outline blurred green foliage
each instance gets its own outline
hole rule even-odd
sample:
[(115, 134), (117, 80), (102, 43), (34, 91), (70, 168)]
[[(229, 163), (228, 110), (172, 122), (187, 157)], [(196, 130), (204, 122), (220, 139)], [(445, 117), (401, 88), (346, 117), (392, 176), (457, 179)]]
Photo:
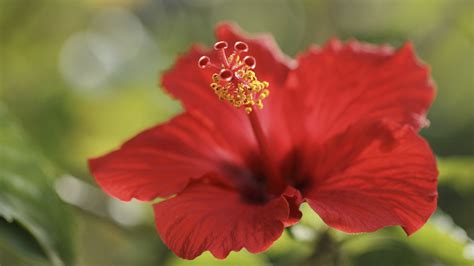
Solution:
[(37, 261), (49, 260), (53, 265), (63, 265), (73, 263), (73, 233), (72, 229), (73, 223), (71, 213), (67, 211), (66, 207), (56, 194), (53, 188), (53, 173), (45, 167), (47, 163), (35, 153), (31, 145), (25, 138), (23, 133), (15, 124), (13, 119), (6, 111), (0, 104), (0, 160), (1, 164), (0, 177), (0, 247), (0, 256), (4, 248), (14, 253), (21, 258), (26, 258)]
[[(0, 265), (46, 265), (51, 262), (78, 265), (264, 265), (322, 264), (337, 260), (344, 265), (473, 265), (474, 213), (474, 109), (474, 0), (259, 0), (79, 0), (0, 0), (0, 100), (10, 112), (0, 111), (0, 216)], [(166, 120), (180, 111), (180, 106), (156, 87), (160, 73), (168, 68), (177, 56), (195, 42), (209, 44), (213, 42), (213, 26), (221, 20), (235, 21), (248, 32), (271, 32), (284, 52), (292, 56), (304, 51), (311, 43), (323, 44), (329, 37), (350, 38), (399, 46), (406, 41), (412, 41), (420, 57), (430, 65), (438, 90), (438, 96), (429, 114), (432, 126), (422, 132), (440, 159), (439, 211), (423, 229), (412, 237), (406, 239), (399, 229), (389, 228), (372, 234), (350, 235), (329, 231), (320, 220), (305, 204), (302, 208), (306, 214), (300, 226), (290, 229), (264, 254), (252, 255), (244, 251), (232, 254), (227, 261), (218, 261), (206, 254), (191, 262), (176, 258), (161, 242), (155, 233), (150, 206), (122, 204), (111, 199), (95, 188), (86, 166), (86, 158), (105, 153), (144, 128)], [(325, 235), (332, 239), (326, 247), (326, 257), (314, 256), (315, 248), (322, 243)], [(39, 193), (41, 200), (29, 193), (32, 186)], [(68, 183), (72, 180), (75, 193), (68, 193)], [(55, 191), (67, 202), (67, 206), (59, 201)], [(138, 215), (129, 211), (138, 209), (144, 213)]]

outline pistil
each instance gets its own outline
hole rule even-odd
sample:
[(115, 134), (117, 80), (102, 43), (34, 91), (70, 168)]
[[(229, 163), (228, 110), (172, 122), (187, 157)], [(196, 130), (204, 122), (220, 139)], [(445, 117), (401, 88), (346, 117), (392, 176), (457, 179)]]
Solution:
[(229, 45), (224, 41), (219, 41), (214, 46), (218, 63), (212, 63), (210, 57), (206, 56), (202, 56), (197, 63), (200, 68), (210, 68), (216, 70), (212, 77), (211, 87), (220, 100), (225, 100), (237, 108), (244, 108), (247, 113), (251, 113), (256, 108), (263, 109), (263, 100), (269, 95), (268, 82), (258, 80), (253, 70), (256, 65), (256, 61), (254, 57), (246, 55), (242, 59), (242, 53), (248, 52), (248, 45), (243, 42), (236, 42), (234, 45), (234, 50), (229, 57), (225, 51)]
[(217, 71), (212, 75), (212, 82), (210, 85), (220, 100), (225, 100), (237, 108), (243, 107), (247, 113), (256, 139), (259, 147), (266, 178), (267, 191), (275, 195), (280, 194), (286, 187), (286, 182), (277, 167), (276, 160), (269, 146), (257, 113), (257, 109), (263, 109), (263, 100), (269, 95), (268, 82), (258, 80), (253, 70), (256, 65), (256, 61), (254, 57), (248, 55), (242, 58), (242, 53), (248, 52), (248, 44), (239, 41), (235, 43), (233, 53), (227, 57), (225, 50), (229, 47), (226, 41), (218, 41), (214, 46), (218, 60), (217, 64), (211, 62), (210, 56), (202, 56), (197, 63), (200, 68), (211, 68)]
[(262, 162), (264, 166), (266, 178), (267, 188), (270, 193), (278, 195), (284, 190), (285, 186), (285, 181), (283, 177), (280, 173), (277, 168), (276, 160), (273, 154), (270, 150), (269, 146), (258, 116), (257, 111), (252, 111), (248, 116), (261, 153)]

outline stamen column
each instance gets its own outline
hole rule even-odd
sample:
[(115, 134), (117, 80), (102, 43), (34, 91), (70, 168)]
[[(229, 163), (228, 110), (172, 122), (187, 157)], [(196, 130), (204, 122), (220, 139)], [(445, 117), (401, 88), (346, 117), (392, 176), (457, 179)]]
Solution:
[(198, 61), (199, 68), (211, 68), (217, 71), (213, 74), (210, 86), (214, 91), (220, 100), (225, 100), (237, 108), (243, 108), (248, 115), (255, 136), (258, 143), (265, 172), (267, 186), (268, 191), (273, 194), (278, 195), (285, 189), (286, 183), (277, 166), (273, 153), (270, 152), (269, 146), (257, 113), (257, 109), (263, 109), (263, 101), (269, 94), (268, 88), (269, 83), (265, 81), (259, 81), (252, 70), (256, 67), (256, 61), (254, 57), (247, 55), (241, 59), (242, 53), (248, 52), (248, 46), (246, 43), (239, 41), (234, 44), (234, 51), (228, 58), (225, 51), (229, 47), (226, 41), (218, 41), (214, 46), (218, 63), (212, 63), (209, 56), (202, 56)]
[(256, 110), (255, 110), (248, 114), (248, 116), (255, 136), (259, 146), (267, 180), (268, 190), (272, 193), (276, 194), (280, 194), (285, 187), (286, 186), (285, 181), (279, 170), (277, 169), (277, 165), (276, 160), (270, 150), (268, 145), (267, 138), (264, 133)]

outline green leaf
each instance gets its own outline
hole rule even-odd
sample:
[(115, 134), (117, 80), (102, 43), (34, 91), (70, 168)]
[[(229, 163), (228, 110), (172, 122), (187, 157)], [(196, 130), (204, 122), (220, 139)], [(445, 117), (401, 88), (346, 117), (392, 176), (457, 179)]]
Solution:
[(418, 250), (420, 250), (432, 257), (442, 262), (446, 265), (464, 265), (469, 266), (474, 264), (474, 259), (470, 257), (466, 256), (466, 251), (470, 246), (472, 241), (467, 237), (465, 231), (454, 223), (449, 216), (439, 211), (437, 211), (425, 226), (412, 236), (405, 239), (406, 243)]
[(400, 228), (386, 228), (375, 233), (356, 235), (346, 239), (343, 248), (349, 255), (356, 265), (379, 265), (380, 260), (383, 259), (392, 263), (386, 265), (431, 265), (435, 264), (448, 265), (470, 266), (474, 264), (473, 258), (465, 255), (472, 242), (461, 228), (454, 224), (448, 216), (438, 211), (420, 230), (410, 237), (406, 237)]
[(472, 191), (474, 191), (474, 182), (471, 181), (474, 176), (474, 157), (464, 156), (466, 157), (453, 157), (443, 158), (438, 160), (438, 166), (440, 174), (439, 179), (440, 185), (447, 185), (451, 186), (459, 192), (465, 194), (471, 194)]
[(259, 254), (252, 254), (244, 250), (240, 250), (242, 251), (230, 253), (228, 257), (224, 260), (219, 260), (213, 257), (210, 252), (206, 252), (201, 255), (193, 260), (184, 260), (176, 257), (167, 264), (167, 266), (199, 266), (203, 265), (212, 266), (228, 266), (241, 265), (264, 266), (269, 264), (265, 260), (263, 255)]
[(36, 153), (19, 128), (4, 107), (0, 104), (0, 234), (0, 252), (9, 251), (22, 258), (27, 258), (39, 265), (49, 262), (55, 265), (66, 265), (71, 264), (73, 251), (72, 242), (72, 218), (65, 205), (58, 197), (53, 188), (54, 179), (43, 158)]
[(452, 157), (442, 158), (438, 160), (438, 165), (440, 173), (439, 180), (439, 197), (438, 206), (445, 212), (451, 216), (455, 223), (464, 229), (471, 238), (474, 238), (474, 217), (472, 214), (472, 207), (474, 204), (474, 184), (472, 180), (474, 176), (474, 157), (464, 156)]

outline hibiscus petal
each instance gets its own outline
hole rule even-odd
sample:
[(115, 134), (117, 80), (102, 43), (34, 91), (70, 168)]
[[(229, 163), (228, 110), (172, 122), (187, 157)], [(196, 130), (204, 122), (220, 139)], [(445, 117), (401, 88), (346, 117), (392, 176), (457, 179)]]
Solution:
[(299, 209), (300, 205), (304, 202), (304, 200), (301, 194), (298, 190), (294, 188), (289, 186), (283, 194), (289, 205), (289, 215), (288, 219), (284, 221), (285, 228), (286, 227), (288, 227), (298, 223), (302, 216), (302, 212)]
[(136, 136), (127, 142), (119, 149), (103, 156), (89, 160), (89, 166), (92, 173), (103, 190), (112, 196), (125, 201), (135, 198), (146, 201), (159, 197), (166, 197), (179, 192), (186, 186), (191, 179), (199, 178), (208, 173), (220, 171), (220, 166), (225, 162), (230, 162), (234, 165), (239, 165), (240, 160), (226, 143), (210, 121), (196, 113), (188, 112), (178, 116), (167, 123), (149, 129)]
[[(337, 40), (332, 40), (322, 49), (314, 47), (298, 58), (299, 66), (289, 74), (288, 81), (291, 95), (292, 109), (290, 120), (296, 116), (305, 117), (307, 130), (313, 138), (326, 139), (345, 130), (348, 126), (361, 120), (373, 120), (386, 118), (401, 124), (408, 124), (417, 129), (426, 125), (425, 113), (431, 104), (435, 93), (434, 86), (429, 74), (429, 68), (421, 63), (415, 56), (412, 45), (408, 43), (397, 51), (387, 46), (375, 46), (354, 41), (343, 44)], [(293, 104), (298, 101), (298, 105)]]
[(284, 228), (283, 221), (287, 219), (289, 215), (288, 203), (283, 196), (275, 198), (265, 203), (252, 203), (243, 201), (238, 192), (208, 184), (199, 183), (191, 185), (175, 197), (154, 205), (157, 229), (164, 243), (175, 253), (179, 256), (186, 259), (193, 259), (208, 249), (216, 258), (223, 259), (232, 251), (237, 251), (244, 248), (253, 253), (265, 251), (281, 234)]
[(334, 137), (316, 152), (313, 158), (317, 158), (315, 163), (314, 177), (309, 186), (303, 193), (309, 204), (320, 216), (329, 225), (346, 232), (370, 232), (386, 226), (401, 225), (408, 235), (419, 229), (436, 209), (437, 195), (436, 187), (438, 174), (435, 159), (427, 143), (409, 126), (398, 127), (391, 123), (383, 122), (361, 123)]

